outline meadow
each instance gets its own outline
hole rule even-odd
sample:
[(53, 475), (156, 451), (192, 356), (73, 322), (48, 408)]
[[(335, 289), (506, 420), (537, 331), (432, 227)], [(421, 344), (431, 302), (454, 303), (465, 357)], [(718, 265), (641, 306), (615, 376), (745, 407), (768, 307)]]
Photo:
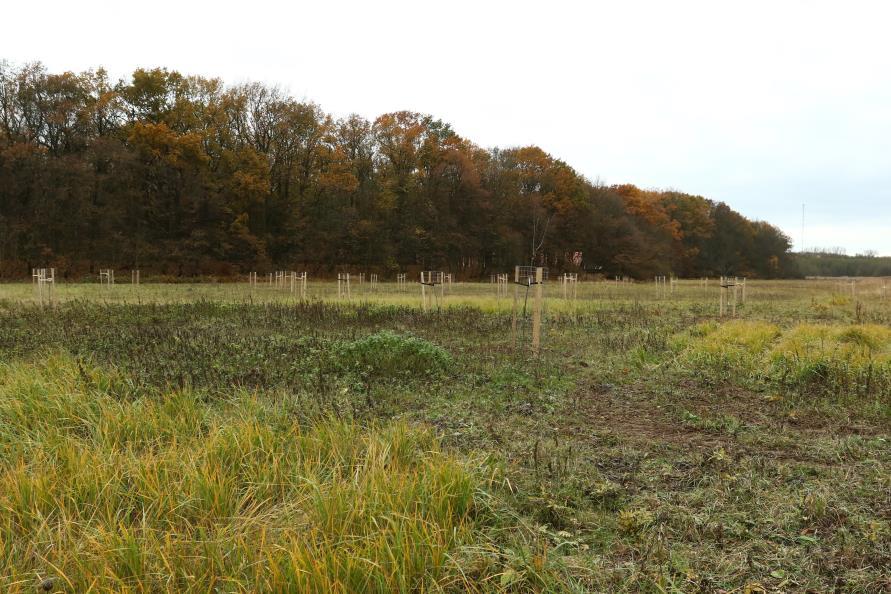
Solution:
[(336, 283), (310, 281), (305, 300), (262, 283), (144, 283), (138, 286), (58, 282), (53, 305), (39, 304), (31, 283), (0, 283), (0, 590), (7, 592), (772, 592), (886, 592), (891, 585), (891, 297), (880, 280), (749, 281), (735, 318), (718, 316), (718, 282), (680, 281), (672, 292), (649, 283), (581, 282), (572, 300), (552, 281), (545, 288), (542, 351), (534, 357), (528, 348), (532, 297), (520, 288), (518, 341), (511, 339), (512, 285), (502, 297), (490, 283), (455, 283), (437, 307), (422, 311), (418, 283), (353, 284), (350, 299), (338, 299)]

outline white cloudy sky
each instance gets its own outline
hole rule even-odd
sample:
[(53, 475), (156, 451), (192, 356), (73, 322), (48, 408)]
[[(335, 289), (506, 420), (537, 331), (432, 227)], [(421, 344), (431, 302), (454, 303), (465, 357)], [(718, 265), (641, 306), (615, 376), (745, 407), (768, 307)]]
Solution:
[(125, 77), (136, 67), (166, 66), (186, 73), (219, 76), (228, 82), (256, 80), (280, 84), (297, 97), (312, 100), (337, 116), (355, 112), (371, 117), (398, 109), (428, 112), (451, 123), (458, 133), (486, 147), (537, 144), (594, 180), (687, 191), (725, 202), (750, 217), (768, 220), (782, 227), (800, 247), (802, 203), (806, 203), (805, 246), (844, 246), (851, 254), (868, 248), (891, 254), (891, 3), (856, 1), (565, 1), (419, 1), (209, 2), (160, 0), (152, 2), (72, 0), (54, 2), (12, 2), (0, 10), (0, 57), (16, 62), (40, 60), (52, 70), (81, 70), (104, 65), (114, 77)]

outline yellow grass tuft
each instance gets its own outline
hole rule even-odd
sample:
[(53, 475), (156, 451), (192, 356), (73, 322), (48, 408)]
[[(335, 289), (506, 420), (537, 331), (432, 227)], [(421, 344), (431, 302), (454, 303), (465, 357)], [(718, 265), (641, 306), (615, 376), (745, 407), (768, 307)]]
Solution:
[(760, 322), (732, 321), (720, 325), (711, 323), (700, 325), (676, 337), (673, 344), (678, 354), (678, 363), (726, 378), (746, 378), (769, 381), (801, 390), (816, 389), (835, 397), (851, 395), (874, 395), (887, 398), (891, 395), (891, 328), (882, 325), (800, 324), (782, 331), (776, 326)]

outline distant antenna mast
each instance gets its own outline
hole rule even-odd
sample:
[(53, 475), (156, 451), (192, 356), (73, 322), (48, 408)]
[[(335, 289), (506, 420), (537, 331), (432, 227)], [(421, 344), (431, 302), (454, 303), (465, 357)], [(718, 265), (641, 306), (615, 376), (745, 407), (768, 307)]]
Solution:
[(802, 212), (801, 235), (801, 246), (800, 250), (802, 254), (806, 251), (805, 248), (805, 203), (802, 203)]

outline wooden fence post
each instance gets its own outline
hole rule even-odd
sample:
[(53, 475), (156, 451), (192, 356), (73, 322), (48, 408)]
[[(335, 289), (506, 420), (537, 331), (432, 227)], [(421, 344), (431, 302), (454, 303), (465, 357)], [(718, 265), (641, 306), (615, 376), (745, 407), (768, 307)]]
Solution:
[(511, 328), (512, 343), (515, 349), (517, 345), (517, 320), (518, 312), (519, 290), (519, 281), (520, 267), (515, 265), (514, 284), (514, 296), (512, 309)]
[(535, 269), (535, 281), (534, 304), (532, 332), (532, 349), (535, 356), (539, 355), (540, 349), (541, 327), (542, 303), (543, 281), (543, 268), (539, 267)]
[(725, 294), (726, 290), (725, 283), (725, 277), (720, 277), (719, 286), (720, 295), (719, 306), (719, 317), (723, 318), (725, 314)]

